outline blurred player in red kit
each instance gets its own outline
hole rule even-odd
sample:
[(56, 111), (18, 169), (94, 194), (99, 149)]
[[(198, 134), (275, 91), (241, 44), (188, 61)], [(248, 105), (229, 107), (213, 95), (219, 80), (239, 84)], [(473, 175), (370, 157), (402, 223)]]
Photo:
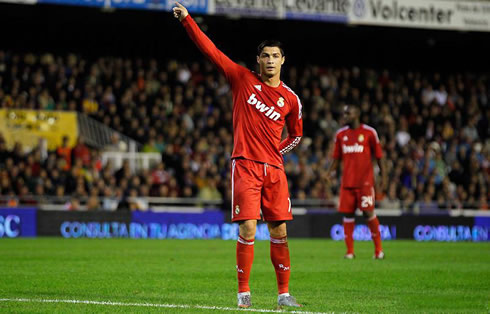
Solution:
[(360, 108), (355, 105), (345, 105), (343, 115), (346, 125), (337, 131), (334, 144), (333, 159), (327, 172), (327, 180), (331, 177), (333, 171), (337, 169), (342, 160), (343, 168), (338, 209), (344, 216), (343, 221), (345, 241), (347, 251), (344, 257), (351, 260), (355, 257), (354, 252), (353, 233), (355, 225), (355, 209), (360, 209), (370, 229), (375, 248), (374, 259), (383, 259), (384, 257), (379, 229), (379, 221), (374, 212), (375, 200), (373, 158), (377, 160), (382, 180), (381, 185), (383, 189), (386, 185), (386, 170), (382, 150), (376, 130), (370, 126), (360, 123)]
[[(296, 94), (280, 80), (281, 67), (285, 60), (282, 44), (277, 41), (265, 41), (258, 46), (257, 61), (260, 71), (256, 73), (232, 61), (216, 47), (210, 39), (202, 32), (183, 5), (177, 3), (173, 10), (175, 16), (183, 25), (189, 36), (201, 51), (223, 74), (231, 86), (233, 95), (233, 125), (234, 145), (231, 170), (232, 204), (232, 221), (239, 223), (239, 236), (236, 249), (236, 267), (238, 279), (238, 307), (251, 307), (251, 298), (249, 280), (254, 254), (254, 244), (257, 222), (261, 217), (261, 210), (264, 219), (268, 224), (270, 235), (270, 257), (276, 273), (278, 289), (278, 306), (300, 306), (289, 293), (290, 259), (287, 238), (286, 221), (292, 220), (291, 206), (286, 175), (284, 169), (282, 155), (292, 150), (301, 140), (303, 127), (301, 102)], [(285, 125), (289, 136), (283, 141), (281, 137)]]

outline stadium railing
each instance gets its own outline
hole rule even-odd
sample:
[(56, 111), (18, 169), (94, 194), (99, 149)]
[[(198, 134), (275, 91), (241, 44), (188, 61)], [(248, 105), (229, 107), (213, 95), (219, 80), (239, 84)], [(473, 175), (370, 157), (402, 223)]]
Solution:
[[(145, 197), (127, 197), (123, 198), (105, 197), (98, 197), (100, 205), (99, 211), (115, 211), (118, 209), (103, 209), (102, 204), (107, 200), (119, 202), (132, 202), (143, 201), (151, 211), (158, 212), (167, 212), (165, 211), (179, 212), (200, 211), (206, 208), (220, 208), (227, 210), (229, 201), (221, 200), (212, 200), (197, 198)], [(74, 199), (80, 202), (79, 210), (83, 211), (87, 210), (87, 202), (90, 197), (59, 196), (36, 196), (32, 195), (22, 196), (6, 196), (4, 195), (0, 197), (0, 207), (30, 208), (34, 207), (44, 210), (69, 210), (69, 203)], [(419, 210), (415, 210), (412, 208), (423, 208), (424, 203), (419, 201), (414, 203), (411, 209), (403, 208), (384, 208), (381, 206), (376, 206), (377, 214), (381, 216), (397, 216), (405, 214), (416, 215), (435, 215), (440, 214), (454, 216), (472, 216), (486, 214), (490, 215), (490, 210), (472, 207), (471, 204), (464, 204), (459, 208), (443, 208), (431, 211)], [(292, 199), (293, 212), (297, 215), (325, 213), (335, 213), (337, 201), (335, 199), (331, 200), (313, 199)]]
[(126, 152), (103, 152), (101, 155), (101, 160), (103, 165), (105, 165), (109, 162), (117, 169), (121, 168), (125, 160), (129, 161), (130, 168), (133, 173), (138, 172), (141, 170), (146, 170), (151, 169), (155, 166), (162, 161), (162, 155), (159, 153), (148, 153)]
[(82, 113), (78, 113), (78, 117), (79, 133), (84, 136), (84, 138), (87, 144), (98, 149), (104, 149), (114, 144), (113, 139), (116, 135), (119, 144), (123, 150), (130, 152), (135, 152), (141, 150), (142, 144), (133, 139), (132, 139), (125, 135)]

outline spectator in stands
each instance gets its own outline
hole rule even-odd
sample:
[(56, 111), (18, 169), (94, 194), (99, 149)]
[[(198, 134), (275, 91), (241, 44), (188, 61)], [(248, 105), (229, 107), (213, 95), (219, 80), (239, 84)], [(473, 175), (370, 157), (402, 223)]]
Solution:
[(76, 211), (81, 209), (80, 202), (77, 198), (73, 197), (66, 203), (65, 204), (65, 209), (71, 211)]
[(88, 211), (100, 210), (101, 206), (100, 207), (100, 202), (99, 198), (95, 195), (91, 195), (87, 200), (86, 206)]
[(401, 203), (397, 196), (397, 187), (395, 183), (391, 183), (388, 188), (388, 192), (385, 198), (381, 201), (380, 202), (380, 208), (387, 209), (400, 209), (401, 207)]
[(17, 196), (14, 192), (13, 190), (8, 190), (6, 194), (8, 196), (7, 199), (6, 205), (7, 207), (11, 207), (15, 208), (16, 207), (21, 204), (20, 203), (19, 200)]
[(85, 144), (85, 142), (83, 136), (79, 136), (77, 140), (77, 142), (75, 146), (72, 150), (73, 159), (80, 159), (85, 167), (91, 164), (91, 153), (89, 149)]
[(161, 185), (167, 183), (170, 179), (170, 174), (165, 168), (165, 163), (161, 161), (155, 168), (152, 172), (152, 184), (155, 185)]
[(111, 139), (111, 143), (104, 148), (104, 151), (113, 152), (126, 152), (128, 148), (125, 142), (121, 140), (119, 134), (115, 132), (115, 133), (112, 134), (110, 138)]
[(138, 192), (136, 188), (131, 188), (129, 192), (128, 204), (131, 211), (136, 211), (134, 210), (140, 211), (144, 211), (148, 210), (148, 201), (143, 198), (139, 197), (138, 196)]
[(69, 145), (69, 137), (66, 135), (62, 137), (62, 144), (56, 150), (57, 155), (62, 158), (63, 162), (64, 160), (63, 169), (64, 171), (70, 170), (71, 166), (71, 162), (72, 158), (71, 153), (72, 155), (72, 150), (70, 146)]
[(107, 186), (104, 188), (104, 192), (103, 196), (104, 196), (102, 203), (102, 209), (106, 211), (115, 211), (118, 207), (119, 202), (115, 195), (117, 195), (116, 194), (111, 187)]
[(206, 201), (213, 200), (219, 200), (223, 199), (221, 194), (217, 188), (216, 184), (216, 178), (212, 177), (211, 177), (207, 179), (203, 185), (199, 190), (198, 198), (199, 198)]
[(159, 150), (157, 146), (154, 138), (150, 138), (148, 142), (143, 147), (142, 152), (151, 153), (159, 153)]
[(0, 132), (0, 163), (2, 163), (2, 164), (6, 161), (7, 157), (9, 157), (10, 154), (8, 150), (7, 149), (6, 143)]

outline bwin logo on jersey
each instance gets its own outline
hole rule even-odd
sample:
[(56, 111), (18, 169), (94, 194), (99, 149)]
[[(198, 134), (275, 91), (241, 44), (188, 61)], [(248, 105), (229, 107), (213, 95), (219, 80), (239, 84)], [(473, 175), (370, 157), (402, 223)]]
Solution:
[(277, 121), (281, 116), (279, 113), (274, 110), (274, 107), (268, 107), (268, 106), (257, 99), (255, 94), (253, 92), (247, 101), (247, 103), (253, 106), (262, 113), (264, 113), (266, 117), (275, 121)]
[(354, 145), (342, 145), (343, 153), (362, 153), (364, 150), (364, 146), (357, 143)]

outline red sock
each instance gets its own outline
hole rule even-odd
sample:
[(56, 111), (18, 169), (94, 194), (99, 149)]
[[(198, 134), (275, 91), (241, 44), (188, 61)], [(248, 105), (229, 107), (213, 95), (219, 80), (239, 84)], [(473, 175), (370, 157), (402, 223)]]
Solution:
[(355, 218), (348, 218), (344, 217), (343, 220), (344, 234), (344, 238), (347, 249), (347, 254), (354, 254), (354, 244), (353, 235), (355, 224)]
[(375, 247), (375, 253), (377, 254), (382, 251), (381, 239), (379, 229), (379, 221), (376, 215), (374, 217), (367, 221)]
[(280, 238), (276, 238), (270, 237), (270, 254), (272, 263), (275, 269), (278, 287), (279, 294), (286, 293), (289, 291), (290, 265), (290, 258), (287, 237)]
[(246, 292), (250, 291), (249, 282), (250, 274), (252, 266), (254, 255), (254, 239), (247, 240), (240, 236), (239, 235), (237, 243), (236, 254), (238, 283), (238, 292)]

